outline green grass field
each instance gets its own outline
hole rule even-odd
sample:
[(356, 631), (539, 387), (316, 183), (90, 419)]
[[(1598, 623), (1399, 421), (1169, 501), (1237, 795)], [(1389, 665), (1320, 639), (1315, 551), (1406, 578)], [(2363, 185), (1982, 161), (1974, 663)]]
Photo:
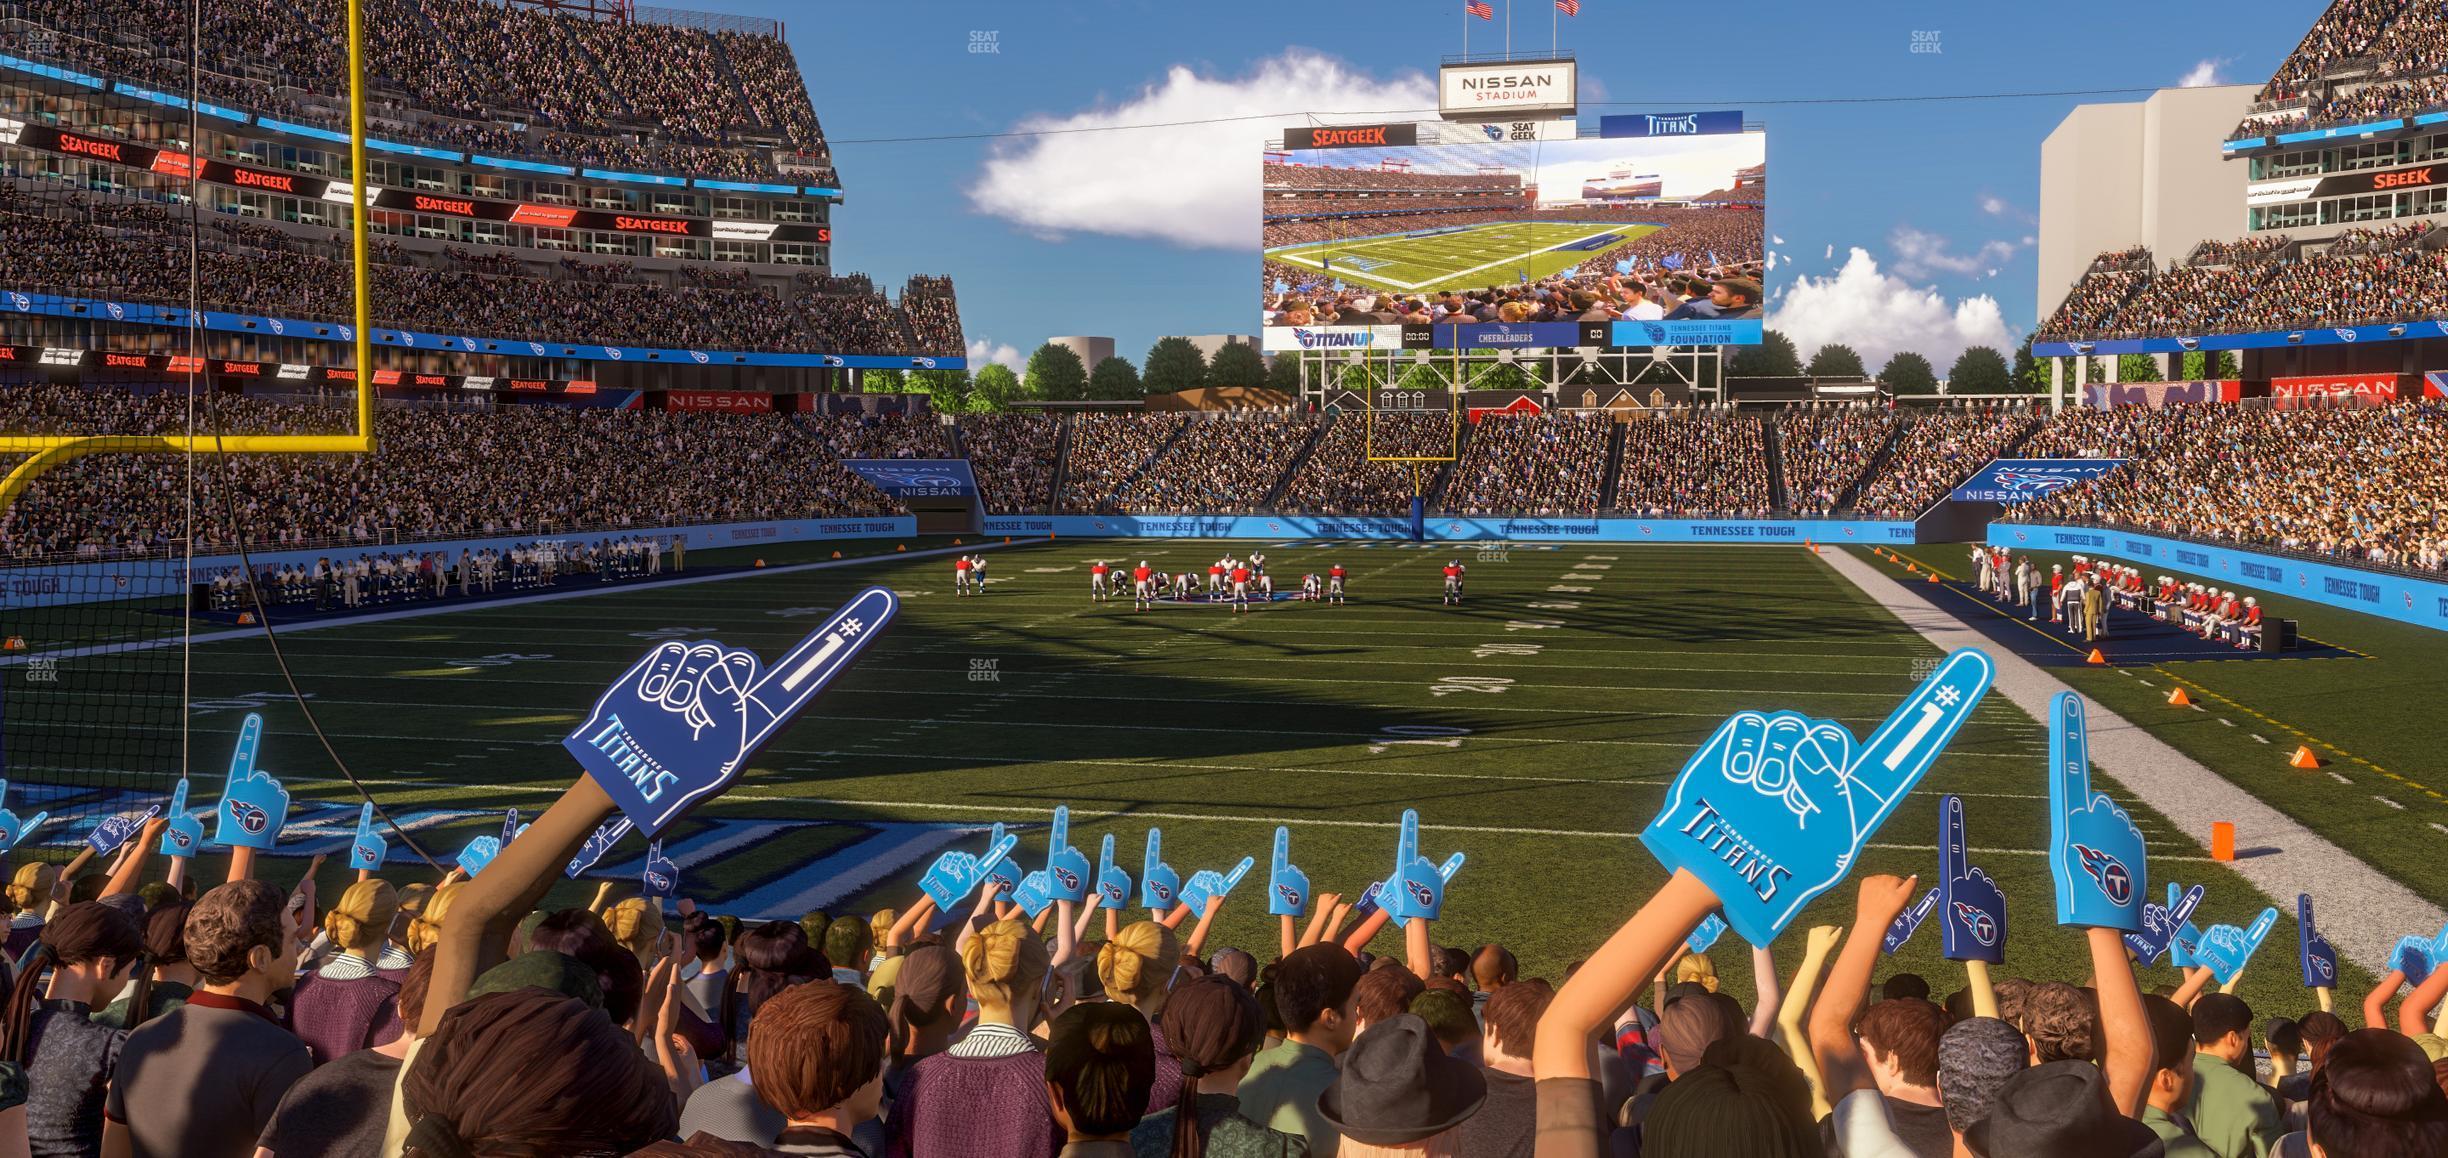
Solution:
[(1516, 282), (1524, 273), (1534, 281), (1572, 268), (1591, 256), (1590, 252), (1560, 248), (1575, 242), (1612, 233), (1627, 241), (1655, 231), (1657, 226), (1578, 223), (1496, 223), (1434, 236), (1348, 239), (1269, 251), (1267, 258), (1332, 275), (1346, 283), (1410, 292), (1473, 288)]
[[(287, 659), (342, 756), (440, 858), (497, 824), (500, 808), (540, 809), (576, 771), (558, 743), (603, 688), (657, 638), (708, 637), (775, 656), (859, 586), (882, 581), (905, 594), (901, 619), (730, 791), (669, 834), (687, 892), (711, 911), (794, 914), (816, 900), (835, 913), (909, 904), (923, 862), (956, 835), (939, 826), (1040, 825), (1067, 802), (1081, 847), (1111, 832), (1135, 877), (1146, 827), (1164, 828), (1166, 860), (1182, 873), (1260, 858), (1210, 942), (1270, 949), (1275, 931), (1260, 898), (1272, 829), (1282, 823), (1315, 889), (1353, 894), (1388, 872), (1400, 810), (1420, 810), (1425, 854), (1469, 853), (1436, 935), (1445, 944), (1507, 943), (1531, 973), (1555, 977), (1627, 917), (1664, 875), (1634, 838), (1684, 758), (1724, 715), (1742, 708), (1794, 708), (1868, 732), (1937, 653), (1804, 550), (1736, 547), (1515, 547), (1507, 560), (1471, 563), (1468, 604), (1440, 607), (1436, 572), (1451, 550), (1289, 544), (1263, 548), (1283, 585), (1338, 561), (1352, 572), (1350, 606), (1281, 604), (1238, 617), (1221, 608), (1089, 603), (1086, 569), (1097, 557), (1180, 568), (1215, 557), (1220, 544), (1061, 542), (997, 549), (990, 595), (955, 600), (948, 557), (906, 558), (368, 623), (283, 634)], [(2088, 971), (2080, 939), (2055, 927), (2047, 873), (2043, 727), (1993, 696), (1864, 855), (1861, 871), (1933, 874), (1939, 793), (1963, 794), (1973, 855), (2010, 897), (2009, 974), (2080, 980)], [(260, 637), (199, 645), (193, 669), (199, 791), (211, 792), (249, 696), (267, 717), (262, 764), (287, 778), (303, 812), (340, 816), (290, 828), (298, 849), (345, 837), (356, 810), (281, 685)], [(2207, 884), (2201, 923), (2243, 921), (2267, 902), (2156, 815), (2137, 808), (2157, 878)], [(2261, 1010), (2301, 1012), (2289, 921), (2281, 921), (2242, 990)], [(1961, 983), (1928, 928), (1895, 961), (1949, 991)], [(2296, 679), (2343, 664), (2220, 665), (2204, 686)], [(2077, 687), (2142, 720), (2145, 705), (2113, 673), (2078, 673)], [(1726, 984), (1749, 1000), (1749, 961), (1732, 938), (1713, 953)], [(1823, 896), (1804, 923), (1846, 923), (1850, 885)], [(132, 655), (83, 660), (62, 681), (101, 680)], [(823, 557), (830, 547), (760, 548), (775, 565)], [(580, 903), (594, 882), (564, 882), (553, 901)], [(1042, 863), (1040, 827), (1024, 833), (1023, 863)], [(425, 875), (395, 843), (390, 876)], [(301, 861), (274, 859), (265, 875), (295, 877)], [(1800, 936), (1776, 946), (1787, 969), (1799, 957)], [(2369, 978), (2349, 967), (2345, 990), (2358, 998)], [(323, 872), (327, 889), (342, 883), (341, 856)], [(640, 855), (634, 837), (605, 866)], [(2177, 981), (2163, 964), (2144, 984)]]

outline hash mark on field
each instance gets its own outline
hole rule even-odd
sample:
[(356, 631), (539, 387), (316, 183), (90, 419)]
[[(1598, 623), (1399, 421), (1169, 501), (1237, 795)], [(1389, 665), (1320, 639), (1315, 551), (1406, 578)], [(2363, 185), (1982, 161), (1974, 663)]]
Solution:
[[(2233, 721), (2225, 717), (2218, 717), (2218, 722), (2227, 727), (2235, 727)], [(2197, 706), (2196, 710), (2200, 710)]]
[(2267, 738), (2257, 733), (2250, 733), (2252, 739), (2267, 746), (2270, 742)]
[(2389, 798), (2375, 794), (2372, 798), (2394, 810), (2402, 811), (2406, 806)]
[(2353, 784), (2352, 780), (2342, 774), (2332, 770), (2327, 773), (2339, 783), (2347, 785)]
[(2432, 829), (2441, 833), (2448, 834), (2448, 826), (2437, 822), (2429, 822), (2428, 826)]

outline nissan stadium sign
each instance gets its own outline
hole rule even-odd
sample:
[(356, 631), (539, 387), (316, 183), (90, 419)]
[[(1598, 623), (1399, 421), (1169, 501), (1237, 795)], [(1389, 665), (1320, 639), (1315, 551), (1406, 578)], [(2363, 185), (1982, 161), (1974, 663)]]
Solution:
[(1566, 115), (1577, 113), (1577, 66), (1573, 60), (1549, 60), (1447, 65), (1439, 69), (1440, 115), (1447, 119), (1502, 119), (1533, 112)]

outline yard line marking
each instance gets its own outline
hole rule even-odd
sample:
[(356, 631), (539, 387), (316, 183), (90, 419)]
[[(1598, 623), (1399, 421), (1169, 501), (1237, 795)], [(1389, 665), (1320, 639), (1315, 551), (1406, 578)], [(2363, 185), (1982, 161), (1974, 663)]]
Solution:
[(2387, 797), (2376, 794), (2371, 798), (2394, 810), (2402, 811), (2406, 806)]
[(2342, 774), (2331, 770), (2327, 774), (2341, 784), (2348, 785), (2352, 785), (2353, 781)]

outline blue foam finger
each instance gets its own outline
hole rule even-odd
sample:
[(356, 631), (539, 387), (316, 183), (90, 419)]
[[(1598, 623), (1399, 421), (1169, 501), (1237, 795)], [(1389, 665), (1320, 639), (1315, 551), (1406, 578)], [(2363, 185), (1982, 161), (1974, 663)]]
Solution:
[(1942, 828), (1938, 912), (1941, 923), (1942, 955), (1951, 960), (2002, 964), (2007, 935), (2006, 908), (2001, 890), (1982, 868), (1969, 864), (1963, 805), (1959, 796), (1947, 795), (1941, 798)]
[(635, 826), (654, 837), (690, 808), (722, 791), (744, 771), (747, 761), (824, 687), (841, 674), (897, 612), (897, 596), (879, 586), (862, 592), (767, 669), (754, 654), (708, 641), (663, 643), (652, 649), (597, 699), (587, 718), (562, 743)]
[(2085, 705), (2078, 695), (2064, 691), (2051, 700), (2050, 783), (2052, 828), (2050, 861), (2056, 888), (2058, 924), (2141, 932), (2148, 881), (2144, 839), (2125, 811), (2105, 794), (2093, 791), (2090, 784)]
[(457, 856), (455, 863), (472, 878), (478, 876), (501, 852), (501, 844), (498, 836), (489, 834), (472, 838)]
[(1141, 878), (1141, 902), (1143, 906), (1159, 914), (1170, 912), (1179, 902), (1181, 882), (1177, 873), (1161, 860), (1161, 831), (1151, 826), (1147, 833)]
[(1712, 912), (1688, 935), (1685, 943), (1690, 952), (1697, 954), (1706, 954), (1729, 927), (1721, 915)]
[(678, 869), (675, 863), (666, 857), (660, 840), (649, 843), (642, 876), (642, 894), (651, 898), (669, 898), (678, 893)]
[(1286, 826), (1277, 826), (1269, 882), (1269, 914), (1281, 916), (1299, 916), (1306, 912), (1311, 886), (1304, 872), (1291, 863), (1289, 851), (1289, 832)]
[(2426, 981), (2438, 963), (2434, 955), (2432, 939), (2416, 935), (2402, 937), (2393, 950), (2389, 962), (2390, 968), (2404, 974), (2407, 983), (2418, 987)]
[(1935, 909), (1939, 898), (1939, 889), (1934, 886), (1925, 892), (1921, 899), (1902, 913), (1892, 922), (1882, 941), (1882, 950), (1889, 954), (1893, 954), (1906, 944), (1921, 925)]
[(1848, 875), (1862, 848), (1928, 770), (1985, 695), (1994, 676), (1994, 664), (1977, 649), (1955, 651), (1860, 745), (1842, 725), (1792, 712), (1739, 712), (1728, 718), (1682, 766), (1658, 814), (1640, 834), (1644, 846), (1667, 868), (1689, 872), (1714, 893), (1730, 926), (1753, 945), (1767, 945), (1795, 919), (1805, 905)]
[(193, 857), (204, 846), (204, 832), (202, 822), (191, 813), (188, 801), (190, 782), (187, 777), (182, 776), (174, 790), (167, 820), (157, 848), (158, 854), (173, 857)]
[(260, 714), (249, 713), (242, 724), (219, 809), (214, 839), (220, 845), (268, 850), (275, 848), (289, 808), (289, 794), (272, 775), (255, 767), (263, 724)]
[(1181, 887), (1178, 898), (1180, 904), (1188, 907), (1193, 918), (1205, 915), (1208, 900), (1225, 886), (1222, 875), (1211, 870), (1198, 870)]
[(1013, 898), (1022, 908), (1032, 921), (1053, 902), (1048, 876), (1044, 870), (1036, 870), (1027, 874), (1013, 893)]
[(2215, 977), (2223, 984), (2233, 981), (2241, 974), (2275, 922), (2276, 914), (2275, 908), (2265, 908), (2249, 929), (2224, 924), (2212, 926), (2204, 935), (2199, 956), (2202, 962), (2211, 968)]
[(2308, 894), (2298, 894), (2299, 968), (2303, 983), (2307, 988), (2334, 988), (2337, 977), (2337, 954), (2329, 940), (2316, 930), (2313, 903)]
[[(1467, 854), (1457, 851), (1449, 856), (1436, 870), (1440, 903), (1443, 891), (1450, 887), (1451, 881), (1465, 863)], [(1391, 914), (1393, 923), (1399, 928), (1407, 926), (1411, 917), (1405, 913), (1398, 912)], [(1389, 879), (1378, 894), (1382, 897), (1391, 897), (1394, 881)]]
[[(15, 847), (48, 820), (48, 811), (39, 813), (29, 821), (21, 819), (12, 811), (0, 806), (0, 853), (4, 853)], [(0, 777), (0, 801), (4, 801), (7, 790), (7, 781)]]
[(634, 826), (626, 817), (616, 816), (600, 824), (590, 835), (565, 868), (565, 878), (574, 879), (593, 868)]
[(994, 841), (983, 858), (958, 850), (951, 850), (941, 854), (921, 879), (921, 888), (935, 903), (939, 910), (950, 911), (983, 881), (987, 879), (989, 872), (1008, 862), (1008, 856), (1018, 843), (1018, 835), (1004, 834)]
[(349, 867), (353, 870), (371, 872), (380, 870), (387, 856), (387, 843), (375, 827), (375, 810), (372, 801), (362, 803), (358, 825), (352, 839)]
[(2126, 946), (2143, 965), (2154, 964), (2169, 951), (2176, 933), (2187, 924), (2204, 895), (2204, 886), (2195, 885), (2179, 894), (2177, 884), (2170, 882), (2166, 886), (2168, 903), (2145, 902), (2142, 914), (2143, 930), (2122, 935)]
[(162, 807), (156, 804), (142, 814), (129, 813), (112, 815), (103, 819), (87, 834), (87, 845), (99, 856), (111, 855), (144, 825), (160, 813)]
[(1116, 837), (1110, 833), (1103, 836), (1097, 878), (1098, 903), (1106, 909), (1119, 910), (1129, 907), (1133, 889), (1133, 883), (1129, 873), (1115, 862)]
[[(993, 884), (1007, 901), (1017, 889), (1023, 874), (1017, 863), (1007, 856), (995, 859), (986, 866), (982, 881)], [(998, 821), (992, 827), (989, 840), (989, 850), (1003, 845), (1006, 835), (1006, 826)]]
[(1069, 819), (1067, 806), (1058, 806), (1055, 813), (1046, 870), (1049, 878), (1049, 891), (1055, 899), (1077, 903), (1085, 900), (1095, 885), (1087, 857), (1070, 845), (1068, 839)]
[(2179, 924), (2177, 929), (2170, 939), (2168, 951), (2170, 964), (2178, 969), (2189, 969), (2206, 965), (2199, 955), (2206, 934), (2196, 925), (2188, 921)]

